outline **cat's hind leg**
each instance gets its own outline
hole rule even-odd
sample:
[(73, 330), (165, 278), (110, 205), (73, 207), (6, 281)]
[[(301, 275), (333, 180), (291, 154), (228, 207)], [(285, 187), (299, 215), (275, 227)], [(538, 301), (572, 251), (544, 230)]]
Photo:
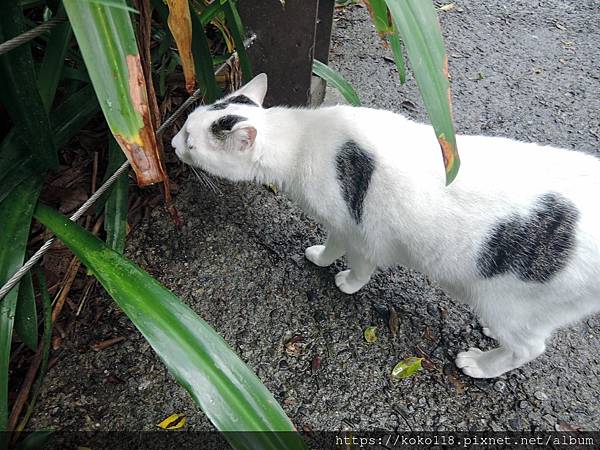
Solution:
[(340, 237), (330, 232), (324, 245), (316, 245), (306, 248), (305, 253), (305, 257), (314, 264), (321, 267), (325, 267), (330, 265), (346, 253), (344, 242)]
[(545, 341), (552, 330), (539, 323), (533, 315), (525, 314), (519, 317), (516, 313), (512, 318), (510, 314), (501, 319), (497, 317), (493, 320), (484, 319), (484, 322), (490, 326), (484, 328), (484, 334), (493, 338), (499, 342), (500, 346), (488, 351), (483, 351), (477, 348), (471, 348), (467, 351), (458, 354), (455, 361), (457, 366), (467, 375), (476, 378), (492, 378), (519, 367), (541, 355), (545, 350)]
[(347, 294), (352, 294), (358, 291), (369, 281), (371, 276), (376, 269), (376, 265), (372, 263), (359, 252), (354, 250), (349, 250), (347, 256), (349, 269), (339, 272), (335, 277), (335, 283), (341, 291)]

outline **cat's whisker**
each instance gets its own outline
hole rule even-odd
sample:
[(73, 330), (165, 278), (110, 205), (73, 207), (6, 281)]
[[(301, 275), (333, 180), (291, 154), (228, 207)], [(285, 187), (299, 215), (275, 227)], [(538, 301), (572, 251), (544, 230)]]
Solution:
[(221, 192), (220, 190), (211, 178), (201, 170), (199, 172), (195, 167), (190, 166), (190, 168), (195, 175), (201, 183), (203, 185), (209, 189), (216, 194), (220, 194)]

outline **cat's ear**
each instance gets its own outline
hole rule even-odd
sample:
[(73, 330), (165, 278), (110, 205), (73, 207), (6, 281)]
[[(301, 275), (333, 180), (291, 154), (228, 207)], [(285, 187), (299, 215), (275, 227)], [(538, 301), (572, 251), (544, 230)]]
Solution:
[(267, 76), (264, 72), (255, 77), (236, 92), (236, 94), (241, 95), (245, 95), (258, 104), (262, 106), (263, 101), (267, 92), (267, 88), (268, 84), (267, 80)]
[(247, 122), (242, 122), (233, 127), (228, 137), (228, 144), (234, 149), (238, 151), (245, 151), (251, 149), (254, 145), (257, 133), (257, 129), (253, 126)]

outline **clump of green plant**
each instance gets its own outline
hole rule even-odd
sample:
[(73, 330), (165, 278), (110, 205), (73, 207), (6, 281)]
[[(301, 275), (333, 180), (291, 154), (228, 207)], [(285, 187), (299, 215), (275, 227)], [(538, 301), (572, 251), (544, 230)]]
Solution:
[[(245, 32), (234, 0), (61, 0), (22, 0), (0, 2), (0, 43), (14, 38), (40, 23), (60, 19), (51, 30), (0, 55), (0, 115), (3, 119), (0, 140), (0, 287), (21, 267), (28, 255), (33, 217), (55, 234), (76, 255), (134, 323), (178, 381), (220, 431), (282, 431), (286, 433), (225, 434), (233, 448), (301, 448), (305, 447), (285, 413), (262, 383), (209, 325), (154, 279), (122, 255), (126, 236), (129, 185), (126, 173), (120, 176), (107, 194), (99, 199), (95, 212), (80, 226), (38, 201), (45, 188), (48, 175), (60, 171), (63, 147), (100, 113), (109, 131), (105, 179), (129, 159), (139, 186), (161, 183), (167, 203), (169, 199), (169, 181), (157, 129), (170, 102), (169, 79), (181, 64), (188, 94), (199, 88), (203, 100), (211, 102), (220, 97), (227, 82), (215, 76), (215, 67), (237, 52), (243, 80), (251, 79), (251, 66), (244, 49)], [(35, 276), (27, 275), (0, 301), (0, 431), (25, 430), (46, 370), (53, 324), (60, 312), (60, 298), (53, 310), (42, 270), (35, 269)], [(424, 0), (371, 0), (367, 3), (377, 30), (394, 53), (402, 81), (405, 75), (401, 47), (403, 41), (443, 151), (449, 183), (459, 169), (450, 114), (445, 54), (432, 3)], [(9, 405), (9, 364), (14, 330), (34, 356), (16, 401)], [(315, 71), (349, 95), (352, 89), (324, 65), (315, 61)], [(105, 243), (86, 229), (103, 222)], [(0, 433), (0, 449), (6, 447), (7, 433)], [(218, 50), (207, 31), (220, 36)]]

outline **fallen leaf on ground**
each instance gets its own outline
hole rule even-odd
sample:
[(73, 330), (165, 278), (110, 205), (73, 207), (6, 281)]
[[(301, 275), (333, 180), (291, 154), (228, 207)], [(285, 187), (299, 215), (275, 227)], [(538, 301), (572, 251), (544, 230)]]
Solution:
[(301, 353), (302, 349), (302, 347), (301, 343), (302, 343), (304, 339), (302, 336), (297, 335), (295, 336), (285, 343), (285, 352), (290, 356), (297, 356)]
[(176, 413), (171, 415), (156, 425), (162, 429), (169, 430), (180, 429), (184, 427), (186, 423), (186, 416), (183, 414)]
[(321, 358), (319, 355), (315, 355), (311, 362), (311, 369), (313, 373), (317, 372), (320, 368), (321, 364)]
[(389, 312), (389, 316), (388, 325), (391, 333), (394, 338), (397, 334), (399, 328), (398, 315), (396, 311), (392, 305), (388, 305)]
[(391, 375), (393, 379), (403, 379), (411, 376), (422, 369), (422, 363), (423, 358), (416, 357), (412, 356), (405, 359), (398, 363), (393, 369)]
[(121, 336), (122, 337), (117, 337), (102, 341), (97, 342), (91, 345), (91, 348), (95, 351), (101, 351), (106, 349), (126, 339), (125, 337)]
[(377, 327), (375, 326), (370, 326), (366, 328), (365, 329), (363, 333), (365, 341), (369, 343), (373, 343), (377, 341), (378, 337), (377, 336)]
[(457, 394), (462, 395), (464, 392), (464, 383), (456, 376), (452, 373), (448, 373), (450, 374), (447, 374), (448, 381), (455, 387)]

